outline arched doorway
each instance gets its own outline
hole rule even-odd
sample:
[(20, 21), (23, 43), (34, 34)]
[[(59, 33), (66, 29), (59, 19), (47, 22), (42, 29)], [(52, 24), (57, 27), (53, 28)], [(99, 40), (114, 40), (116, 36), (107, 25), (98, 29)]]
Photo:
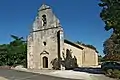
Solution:
[(43, 68), (48, 68), (48, 59), (45, 55), (43, 58)]

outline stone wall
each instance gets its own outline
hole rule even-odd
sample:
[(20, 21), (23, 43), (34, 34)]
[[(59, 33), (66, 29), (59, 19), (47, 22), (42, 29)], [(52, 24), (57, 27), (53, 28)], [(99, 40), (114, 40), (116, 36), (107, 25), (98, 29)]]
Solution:
[(78, 66), (81, 67), (82, 65), (82, 49), (76, 47), (66, 43), (64, 43), (64, 52), (66, 55), (66, 51), (67, 49), (71, 51), (72, 53), (73, 58), (75, 56), (76, 57)]
[[(46, 5), (42, 5), (38, 11), (38, 14), (33, 23), (33, 28), (31, 34), (32, 34), (31, 38), (32, 36), (33, 40), (32, 42), (30, 37), (28, 37), (28, 63), (29, 67), (27, 68), (42, 69), (43, 67), (43, 57), (45, 57), (45, 55), (48, 59), (48, 69), (51, 69), (52, 68), (51, 61), (56, 58), (58, 58), (58, 52), (59, 54), (58, 50), (60, 46), (57, 46), (59, 45), (57, 44), (62, 42), (58, 42), (58, 32), (64, 29), (61, 28), (61, 26), (59, 20), (53, 13), (51, 8), (50, 7)], [(33, 55), (32, 59), (31, 61), (30, 53), (34, 54)], [(45, 16), (45, 21), (46, 19), (44, 26), (43, 23), (44, 23), (43, 19)], [(29, 46), (33, 45), (32, 46), (32, 47)], [(33, 65), (30, 64), (33, 63)]]
[(97, 66), (98, 64), (98, 52), (97, 54), (96, 50), (90, 48), (82, 45), (78, 45), (84, 48), (82, 52), (83, 56), (82, 54), (82, 66), (85, 67), (83, 66), (87, 67), (92, 66)]

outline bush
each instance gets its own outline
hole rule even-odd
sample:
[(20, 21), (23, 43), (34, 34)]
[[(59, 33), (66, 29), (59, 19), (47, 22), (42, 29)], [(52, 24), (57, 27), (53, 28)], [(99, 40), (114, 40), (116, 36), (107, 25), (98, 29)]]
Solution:
[(66, 58), (65, 61), (65, 69), (68, 70), (72, 70), (77, 67), (78, 67), (76, 57), (72, 58), (73, 57), (69, 58)]
[(58, 58), (56, 58), (52, 60), (51, 63), (53, 67), (51, 67), (55, 70), (59, 70), (59, 65)]
[(109, 69), (105, 71), (105, 75), (111, 77), (111, 78), (115, 78), (120, 79), (120, 70), (114, 69), (115, 70)]
[(120, 70), (115, 69), (113, 72), (112, 76), (115, 78), (116, 78), (120, 79)]
[(107, 69), (109, 70), (105, 70), (105, 75), (110, 77), (112, 74), (113, 70), (111, 69)]
[[(65, 60), (61, 60), (60, 58), (60, 65), (63, 65), (61, 66), (65, 67), (66, 70), (72, 70), (77, 67), (78, 67), (76, 58), (75, 57), (73, 58), (66, 58)], [(56, 58), (52, 60), (51, 63), (53, 67), (51, 67), (55, 70), (60, 70), (59, 61), (58, 63), (58, 58)]]
[(66, 57), (65, 57), (63, 52), (63, 56), (64, 60), (63, 61), (61, 57), (59, 61), (58, 58), (53, 59), (51, 62), (51, 63), (53, 67), (52, 68), (56, 70), (59, 70), (60, 69), (60, 65), (63, 65), (61, 66), (65, 67), (66, 70), (73, 70), (73, 69), (78, 67), (77, 60), (78, 59), (74, 56), (73, 58), (71, 50), (68, 50), (67, 48), (66, 53)]

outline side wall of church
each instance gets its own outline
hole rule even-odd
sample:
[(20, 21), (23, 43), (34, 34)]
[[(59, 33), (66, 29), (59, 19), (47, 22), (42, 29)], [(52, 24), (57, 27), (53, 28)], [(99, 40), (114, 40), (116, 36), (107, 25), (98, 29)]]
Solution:
[(85, 47), (83, 50), (83, 61), (82, 59), (83, 63), (82, 61), (84, 67), (85, 65), (85, 67), (88, 66), (86, 67), (93, 66), (97, 66), (98, 64), (98, 55), (96, 51), (92, 49)]
[(75, 56), (76, 57), (78, 66), (81, 67), (82, 65), (82, 49), (80, 49), (69, 44), (65, 43), (64, 44), (64, 52), (65, 56), (66, 54), (67, 49), (71, 51), (73, 58)]

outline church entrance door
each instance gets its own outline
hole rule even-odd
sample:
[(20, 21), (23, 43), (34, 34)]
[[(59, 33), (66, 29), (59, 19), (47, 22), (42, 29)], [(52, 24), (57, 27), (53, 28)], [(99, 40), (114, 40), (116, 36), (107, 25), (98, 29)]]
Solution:
[(43, 68), (48, 68), (48, 59), (45, 55), (43, 58)]

